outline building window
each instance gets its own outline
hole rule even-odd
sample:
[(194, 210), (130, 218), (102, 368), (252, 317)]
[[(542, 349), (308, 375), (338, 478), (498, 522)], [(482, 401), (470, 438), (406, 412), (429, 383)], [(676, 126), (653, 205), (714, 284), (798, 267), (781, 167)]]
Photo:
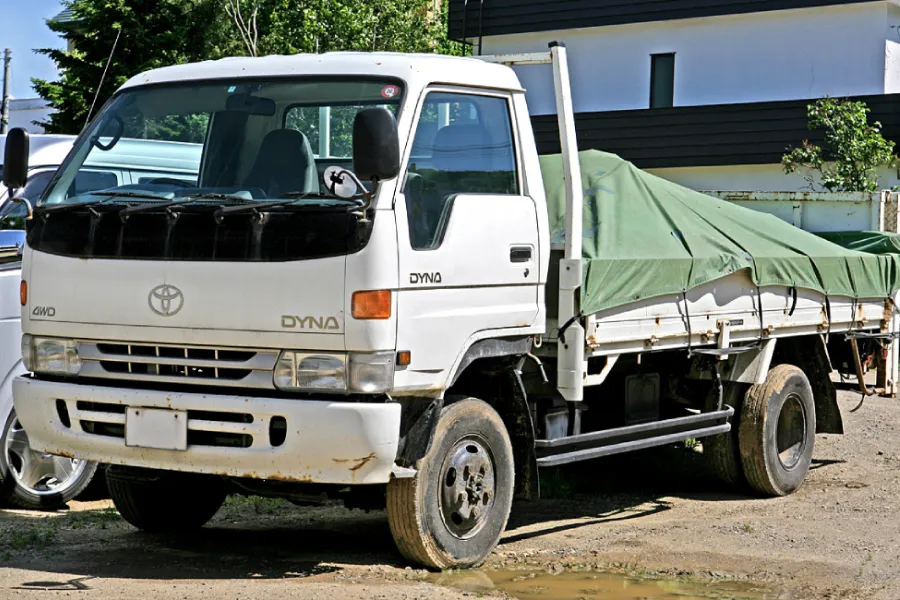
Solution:
[(669, 53), (667, 54), (657, 54), (651, 55), (651, 76), (650, 99), (650, 108), (665, 108), (673, 106), (674, 94), (675, 53)]

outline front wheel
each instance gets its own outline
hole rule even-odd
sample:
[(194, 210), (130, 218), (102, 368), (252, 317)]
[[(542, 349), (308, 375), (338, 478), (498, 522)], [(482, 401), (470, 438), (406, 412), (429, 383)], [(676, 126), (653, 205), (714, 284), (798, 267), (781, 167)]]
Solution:
[(514, 468), (512, 446), (503, 421), (494, 409), (485, 402), (467, 397), (444, 408), (437, 424), (430, 451), (418, 464), (417, 475), (410, 479), (392, 479), (387, 488), (387, 515), (393, 536), (399, 550), (410, 561), (429, 568), (438, 569), (475, 567), (482, 563), (496, 546), (508, 520), (514, 489)]
[(142, 472), (140, 477), (130, 472), (110, 468), (107, 473), (108, 488), (115, 507), (126, 521), (139, 529), (149, 532), (178, 532), (200, 528), (210, 520), (222, 506), (227, 496), (224, 487), (218, 478), (154, 471)]
[(44, 453), (32, 449), (27, 435), (13, 410), (7, 419), (0, 440), (0, 478), (2, 482), (0, 494), (13, 504), (30, 510), (55, 510), (65, 505), (89, 486), (99, 466), (92, 462)]

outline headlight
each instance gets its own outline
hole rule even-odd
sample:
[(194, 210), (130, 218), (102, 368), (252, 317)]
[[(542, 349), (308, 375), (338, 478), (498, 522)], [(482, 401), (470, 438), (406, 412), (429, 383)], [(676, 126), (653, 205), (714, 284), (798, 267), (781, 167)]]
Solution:
[(34, 337), (26, 334), (22, 338), (22, 350), (23, 362), (27, 370), (38, 373), (61, 375), (77, 375), (80, 371), (82, 362), (78, 354), (76, 341), (67, 339)]
[(280, 390), (315, 392), (315, 391), (377, 393), (389, 391), (393, 384), (394, 362), (393, 353), (351, 354), (334, 354), (293, 351), (283, 351), (279, 357), (274, 370), (274, 384)]

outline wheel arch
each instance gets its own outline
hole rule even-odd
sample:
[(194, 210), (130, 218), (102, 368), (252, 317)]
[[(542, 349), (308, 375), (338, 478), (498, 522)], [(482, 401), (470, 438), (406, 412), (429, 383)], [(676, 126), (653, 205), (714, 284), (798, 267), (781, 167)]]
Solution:
[(539, 498), (539, 480), (534, 446), (535, 434), (525, 390), (518, 378), (517, 370), (519, 361), (532, 350), (533, 340), (530, 336), (509, 338), (495, 338), (478, 340), (470, 345), (460, 359), (442, 398), (397, 398), (403, 406), (397, 464), (402, 467), (412, 467), (430, 450), (437, 422), (443, 408), (464, 397), (478, 398), (492, 406), (502, 419), (512, 442), (515, 466), (515, 498), (529, 500)]

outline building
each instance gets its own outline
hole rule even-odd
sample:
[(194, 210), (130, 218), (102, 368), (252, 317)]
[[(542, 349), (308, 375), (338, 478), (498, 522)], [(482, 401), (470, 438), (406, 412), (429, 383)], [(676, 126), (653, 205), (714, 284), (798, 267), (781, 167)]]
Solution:
[(47, 102), (42, 99), (38, 98), (16, 99), (10, 99), (9, 110), (9, 128), (22, 128), (31, 133), (43, 133), (44, 129), (40, 126), (35, 124), (35, 122), (45, 122), (49, 117), (51, 110)]
[[(807, 105), (816, 98), (831, 96), (864, 100), (873, 111), (869, 119), (881, 121), (886, 137), (900, 143), (900, 0), (881, 1), (795, 0), (450, 0), (450, 37), (470, 41), (485, 54), (543, 51), (553, 39), (567, 43), (580, 147), (613, 151), (651, 172), (696, 189), (789, 191), (808, 186), (802, 176), (785, 176), (780, 165), (781, 155), (807, 138), (815, 142), (822, 138), (807, 129)], [(520, 67), (541, 153), (559, 151), (551, 78), (545, 67)], [(897, 173), (885, 168), (880, 184), (887, 187), (900, 183)]]

